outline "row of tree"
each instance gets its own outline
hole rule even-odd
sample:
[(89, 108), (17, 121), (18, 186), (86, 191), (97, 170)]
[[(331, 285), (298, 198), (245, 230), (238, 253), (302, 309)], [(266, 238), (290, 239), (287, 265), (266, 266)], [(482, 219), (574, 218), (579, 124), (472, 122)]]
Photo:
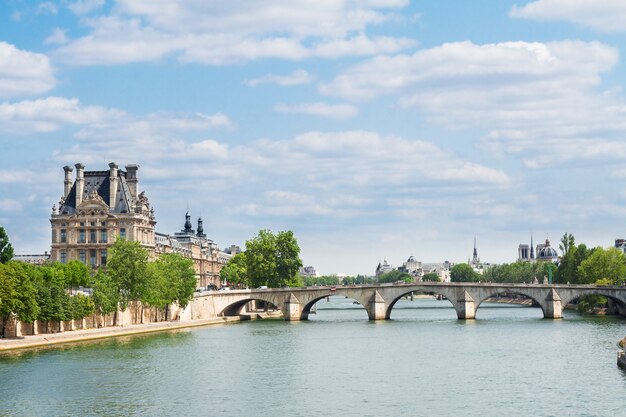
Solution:
[(451, 281), (456, 282), (493, 282), (530, 283), (536, 279), (540, 282), (547, 278), (552, 277), (552, 283), (558, 283), (612, 285), (622, 285), (626, 278), (626, 255), (620, 250), (616, 248), (610, 248), (606, 249), (601, 247), (589, 248), (584, 244), (576, 245), (574, 236), (566, 232), (561, 239), (559, 246), (562, 254), (557, 265), (550, 262), (518, 262), (491, 266), (485, 269), (482, 275), (478, 273), (468, 264), (456, 264), (451, 271)]
[(298, 274), (298, 270), (303, 264), (299, 257), (300, 249), (292, 231), (283, 231), (276, 234), (268, 230), (260, 230), (256, 236), (246, 242), (246, 250), (234, 255), (221, 270), (220, 275), (222, 280), (230, 285), (247, 288), (252, 287), (267, 286), (273, 288), (277, 288), (285, 286), (303, 286), (302, 278)]
[[(108, 265), (94, 274), (81, 262), (73, 260), (64, 265), (58, 262), (41, 265), (32, 265), (18, 261), (8, 261), (0, 264), (0, 318), (4, 324), (12, 312), (16, 314), (19, 320), (28, 323), (38, 320), (46, 322), (79, 319), (98, 313), (105, 315), (128, 308), (129, 303), (140, 301), (142, 305), (164, 309), (175, 302), (184, 307), (192, 299), (196, 284), (196, 279), (192, 261), (177, 254), (165, 254), (153, 262), (148, 262), (148, 253), (139, 243), (119, 239), (109, 250)], [(80, 287), (91, 288), (91, 296), (84, 295), (75, 290)]]

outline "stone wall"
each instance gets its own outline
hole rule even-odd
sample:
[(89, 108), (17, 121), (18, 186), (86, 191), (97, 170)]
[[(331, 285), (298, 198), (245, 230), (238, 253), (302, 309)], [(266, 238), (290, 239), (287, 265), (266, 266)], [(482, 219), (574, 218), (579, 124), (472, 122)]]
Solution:
[[(184, 319), (190, 315), (176, 305), (171, 305), (166, 309), (159, 309), (152, 307), (144, 307), (138, 302), (129, 306), (126, 310), (104, 315), (96, 314), (77, 320), (70, 320), (61, 322), (49, 321), (51, 322), (39, 321), (35, 321), (31, 323), (20, 322), (13, 314), (4, 324), (0, 319), (0, 328), (4, 327), (5, 338), (20, 337), (31, 335), (62, 332), (86, 329), (120, 326), (124, 326), (154, 322), (171, 321)], [(186, 310), (191, 310), (189, 306)]]

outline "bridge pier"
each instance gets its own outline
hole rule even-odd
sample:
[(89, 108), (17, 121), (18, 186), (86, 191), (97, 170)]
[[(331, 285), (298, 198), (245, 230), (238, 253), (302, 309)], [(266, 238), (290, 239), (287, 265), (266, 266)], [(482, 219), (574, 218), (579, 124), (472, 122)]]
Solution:
[(386, 320), (386, 305), (385, 301), (378, 291), (376, 289), (370, 300), (368, 301), (366, 309), (370, 320)]
[(301, 320), (301, 315), (302, 311), (300, 303), (296, 296), (292, 293), (290, 293), (289, 297), (285, 300), (284, 305), (282, 310), (285, 320), (290, 321), (297, 321)]
[(562, 319), (562, 307), (561, 298), (553, 287), (549, 292), (545, 300), (546, 304), (544, 310), (544, 318), (555, 319)]
[(457, 301), (456, 310), (458, 319), (465, 320), (471, 319), (475, 319), (476, 306), (474, 300), (469, 293), (465, 290), (462, 296)]

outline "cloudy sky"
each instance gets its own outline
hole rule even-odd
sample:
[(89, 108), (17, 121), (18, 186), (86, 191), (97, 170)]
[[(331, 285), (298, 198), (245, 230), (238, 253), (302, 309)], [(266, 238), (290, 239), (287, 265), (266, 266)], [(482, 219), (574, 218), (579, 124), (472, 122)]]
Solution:
[(622, 0), (411, 1), (407, 0), (62, 0), (50, 1), (6, 0), (0, 4), (0, 224), (8, 230), (17, 254), (49, 251), (49, 215), (63, 190), (63, 166), (83, 162), (88, 170), (103, 170), (109, 162), (140, 165), (140, 184), (155, 207), (159, 232), (172, 233), (182, 228), (187, 207), (194, 219), (202, 215), (206, 231), (219, 246), (242, 245), (260, 229), (293, 230), (299, 240), (303, 262), (325, 273), (371, 273), (383, 258), (396, 265), (412, 255), (425, 262), (467, 261), (476, 235), (480, 257), (487, 262), (514, 262), (518, 244), (550, 237), (555, 245), (565, 231), (591, 246), (609, 246), (616, 237), (626, 237), (626, 93), (626, 2)]

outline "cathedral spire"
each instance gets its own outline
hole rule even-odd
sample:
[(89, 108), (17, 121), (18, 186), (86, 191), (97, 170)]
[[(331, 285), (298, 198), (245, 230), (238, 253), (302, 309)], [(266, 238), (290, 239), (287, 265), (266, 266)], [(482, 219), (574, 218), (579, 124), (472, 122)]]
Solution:
[(531, 232), (530, 254), (530, 258), (531, 260), (535, 258), (534, 248), (533, 241), (533, 236)]

